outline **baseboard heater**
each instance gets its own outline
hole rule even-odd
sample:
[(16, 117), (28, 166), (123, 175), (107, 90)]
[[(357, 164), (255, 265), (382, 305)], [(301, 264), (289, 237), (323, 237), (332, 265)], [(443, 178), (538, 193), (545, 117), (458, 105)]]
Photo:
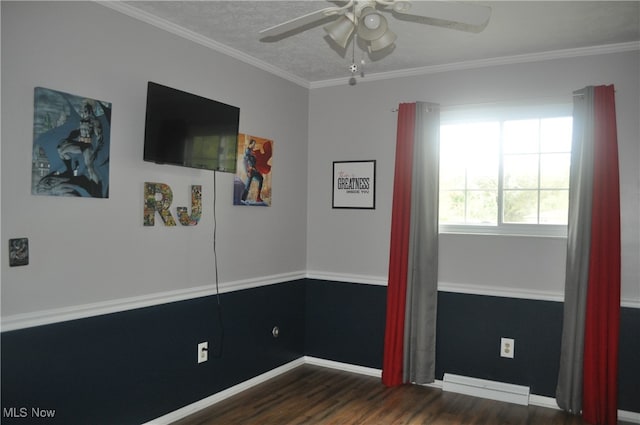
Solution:
[(448, 391), (468, 395), (523, 405), (529, 405), (530, 388), (523, 386), (469, 377), (445, 373), (442, 387), (443, 391)]

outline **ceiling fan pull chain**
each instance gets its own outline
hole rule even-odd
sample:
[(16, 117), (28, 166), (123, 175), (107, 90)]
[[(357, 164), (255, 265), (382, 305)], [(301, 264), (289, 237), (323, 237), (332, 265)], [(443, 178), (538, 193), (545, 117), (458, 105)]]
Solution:
[[(356, 18), (354, 22), (355, 31), (352, 40), (352, 62), (349, 68), (353, 76), (358, 72), (358, 67), (356, 63), (355, 62), (355, 47), (357, 43), (357, 37), (358, 19)], [(355, 9), (356, 5), (354, 3), (353, 8), (353, 12), (355, 17), (356, 15), (356, 11)]]
[(350, 67), (349, 65), (349, 69), (354, 76), (358, 71), (359, 68), (355, 61), (355, 46), (357, 42), (357, 35), (354, 35), (352, 42), (352, 61)]

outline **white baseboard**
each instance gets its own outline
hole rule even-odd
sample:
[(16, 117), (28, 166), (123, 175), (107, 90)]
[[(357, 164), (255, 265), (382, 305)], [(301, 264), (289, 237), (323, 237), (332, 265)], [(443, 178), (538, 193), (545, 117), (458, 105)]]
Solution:
[(302, 357), (270, 371), (262, 374), (222, 391), (163, 416), (152, 420), (142, 425), (169, 425), (174, 422), (202, 410), (260, 384), (302, 365), (305, 364), (305, 359)]
[[(535, 395), (530, 395), (529, 404), (532, 405), (549, 408), (560, 410), (560, 408), (557, 404), (555, 398), (543, 396)], [(628, 422), (636, 424), (640, 424), (640, 413), (636, 412), (622, 410), (618, 410), (618, 419), (621, 421)]]
[(629, 422), (631, 423), (640, 424), (640, 412), (635, 412), (620, 410), (618, 410), (618, 419), (621, 421)]
[(549, 408), (557, 410), (560, 410), (560, 407), (558, 406), (555, 398), (531, 394), (529, 398), (529, 404), (535, 406)]
[[(251, 388), (266, 381), (305, 364), (309, 364), (374, 377), (381, 377), (383, 372), (379, 369), (328, 360), (309, 356), (305, 356), (291, 362), (213, 395), (146, 423), (142, 425), (169, 425), (174, 422)], [(546, 408), (559, 409), (555, 398), (530, 394), (528, 404)], [(618, 416), (619, 420), (636, 424), (640, 424), (640, 413), (628, 411), (618, 410)], [(425, 386), (442, 389), (443, 381), (437, 380)], [(474, 396), (480, 395), (468, 394)]]
[(322, 367), (345, 371), (375, 377), (381, 378), (383, 372), (379, 369), (372, 368), (328, 360), (313, 357), (305, 356), (304, 359), (305, 364), (317, 365)]

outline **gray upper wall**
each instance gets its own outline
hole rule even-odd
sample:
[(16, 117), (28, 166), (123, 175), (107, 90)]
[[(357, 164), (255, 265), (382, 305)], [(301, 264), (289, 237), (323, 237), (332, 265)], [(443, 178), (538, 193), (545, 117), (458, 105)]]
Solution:
[[(124, 299), (153, 299), (156, 294), (186, 294), (213, 287), (213, 172), (144, 163), (142, 157), (147, 80), (153, 81), (241, 107), (240, 131), (274, 140), (273, 177), (273, 205), (267, 209), (232, 206), (232, 175), (216, 173), (217, 250), (221, 288), (232, 287), (306, 275), (378, 284), (386, 282), (396, 119), (393, 109), (400, 103), (426, 99), (447, 106), (560, 98), (570, 101), (572, 91), (591, 84), (616, 84), (621, 168), (623, 244), (623, 298), (640, 306), (639, 225), (639, 66), (638, 51), (492, 67), (370, 82), (362, 80), (357, 85), (308, 89), (100, 5), (88, 2), (2, 2), (2, 10), (2, 318), (114, 303)], [(75, 199), (30, 195), (33, 110), (33, 89), (38, 86), (113, 102), (110, 199)], [(440, 281), (445, 288), (544, 297), (561, 297), (564, 275), (564, 240), (549, 239), (442, 236)], [(377, 208), (373, 210), (331, 210), (331, 172), (332, 160), (377, 159)], [(189, 205), (190, 185), (202, 184), (204, 209), (201, 222), (196, 227), (142, 227), (143, 182), (165, 182), (174, 189), (174, 205)], [(7, 240), (16, 237), (29, 237), (31, 260), (27, 267), (8, 267)]]
[[(353, 86), (319, 88), (311, 91), (309, 111), (309, 177), (307, 270), (313, 276), (349, 276), (355, 281), (383, 281), (387, 278), (396, 132), (396, 110), (399, 103), (421, 101), (439, 103), (443, 109), (488, 105), (565, 102), (571, 104), (573, 91), (588, 85), (615, 84), (620, 166), (622, 232), (622, 298), (627, 305), (640, 306), (640, 228), (639, 199), (640, 129), (638, 124), (640, 96), (640, 54), (636, 51), (631, 51), (453, 71), (388, 80), (367, 81), (366, 76)], [(439, 284), (441, 289), (475, 293), (562, 300), (565, 274), (566, 238), (463, 235), (440, 235)], [(377, 159), (376, 211), (332, 210), (330, 189), (332, 160)]]
[[(232, 206), (233, 175), (216, 173), (217, 252), (220, 283), (249, 281), (267, 276), (303, 273), (306, 266), (307, 115), (308, 89), (92, 2), (2, 2), (2, 316), (107, 302), (214, 285), (213, 240), (214, 172), (149, 163), (142, 161), (147, 82), (152, 81), (240, 107), (240, 132), (274, 140), (272, 207)], [(81, 199), (30, 195), (34, 87), (39, 86), (113, 103), (110, 163), (110, 197), (106, 199)], [(197, 227), (165, 227), (158, 218), (154, 227), (143, 227), (143, 188), (145, 182), (164, 182), (174, 190), (173, 215), (177, 205), (190, 205), (190, 185), (202, 185), (203, 214)], [(8, 268), (7, 239), (28, 236), (31, 256), (29, 266)]]

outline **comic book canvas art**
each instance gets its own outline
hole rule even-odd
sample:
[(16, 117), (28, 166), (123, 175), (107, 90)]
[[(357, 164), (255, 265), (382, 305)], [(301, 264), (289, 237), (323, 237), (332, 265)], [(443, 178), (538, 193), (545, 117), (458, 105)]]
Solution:
[(109, 164), (111, 103), (70, 94), (36, 86), (34, 98), (34, 126), (32, 164), (32, 194), (39, 195), (108, 198), (109, 190)]
[(273, 142), (274, 141), (262, 138), (239, 133), (238, 140), (237, 170), (234, 178), (234, 205), (263, 206), (270, 206), (272, 193), (271, 177)]

